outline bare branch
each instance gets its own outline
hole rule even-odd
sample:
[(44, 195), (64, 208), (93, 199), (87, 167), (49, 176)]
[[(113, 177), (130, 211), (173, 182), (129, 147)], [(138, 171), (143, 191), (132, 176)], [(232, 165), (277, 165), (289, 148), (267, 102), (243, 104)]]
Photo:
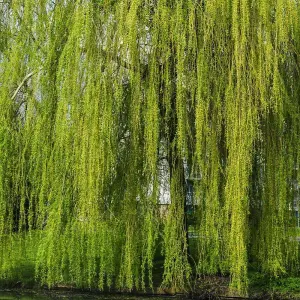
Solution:
[(26, 75), (20, 84), (15, 91), (12, 97), (11, 96), (11, 100), (14, 100), (20, 90), (27, 80), (31, 78), (37, 71), (32, 71), (32, 72)]

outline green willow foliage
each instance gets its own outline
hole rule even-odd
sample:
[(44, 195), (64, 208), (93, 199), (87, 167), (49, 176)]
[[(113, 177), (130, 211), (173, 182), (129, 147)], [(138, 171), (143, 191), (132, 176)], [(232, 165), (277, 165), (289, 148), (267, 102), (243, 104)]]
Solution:
[[(162, 250), (164, 265), (162, 277), (162, 286), (177, 291), (187, 288), (194, 269), (198, 276), (209, 274), (230, 275), (232, 291), (247, 294), (247, 273), (250, 264), (269, 277), (297, 273), (299, 269), (296, 223), (294, 217), (294, 202), (300, 177), (300, 75), (300, 2), (296, 0), (81, 0), (74, 1), (13, 0), (0, 2), (0, 276), (9, 279), (21, 260), (34, 260), (36, 280), (51, 287), (59, 283), (69, 283), (81, 287), (115, 288), (125, 290), (153, 288), (152, 274), (158, 249)], [(196, 210), (197, 251), (193, 254), (189, 249), (186, 221), (187, 177), (194, 178), (194, 202)], [(166, 217), (161, 217), (159, 205), (162, 181), (170, 183), (170, 203)], [(33, 258), (27, 253), (30, 247), (36, 251)]]

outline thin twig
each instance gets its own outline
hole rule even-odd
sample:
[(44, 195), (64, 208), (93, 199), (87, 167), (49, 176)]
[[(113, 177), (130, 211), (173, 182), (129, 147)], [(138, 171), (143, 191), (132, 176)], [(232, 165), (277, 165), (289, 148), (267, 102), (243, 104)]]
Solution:
[(27, 80), (33, 76), (36, 72), (37, 71), (32, 71), (32, 72), (26, 75), (20, 84), (15, 91), (12, 97), (11, 96), (11, 100), (14, 100), (20, 90)]

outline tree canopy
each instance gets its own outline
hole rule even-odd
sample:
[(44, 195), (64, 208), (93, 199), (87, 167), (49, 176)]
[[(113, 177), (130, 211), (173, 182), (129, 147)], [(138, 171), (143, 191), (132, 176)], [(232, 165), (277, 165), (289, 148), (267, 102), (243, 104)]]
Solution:
[[(300, 141), (300, 80), (299, 76), (300, 52), (300, 4), (298, 0), (54, 0), (11, 0), (0, 3), (0, 277), (9, 278), (13, 269), (18, 267), (19, 258), (28, 259), (26, 249), (34, 242), (36, 280), (51, 287), (60, 282), (69, 282), (81, 287), (115, 288), (141, 290), (153, 285), (152, 276), (156, 253), (161, 250), (164, 260), (162, 286), (180, 290), (185, 289), (192, 275), (219, 274), (230, 275), (232, 289), (244, 295), (247, 291), (249, 264), (268, 276), (298, 273), (299, 259), (295, 213), (298, 197)], [(197, 178), (193, 182), (197, 239), (195, 253), (190, 253), (186, 222), (187, 178)], [(161, 218), (160, 209), (162, 185), (170, 187), (170, 203), (166, 216)]]

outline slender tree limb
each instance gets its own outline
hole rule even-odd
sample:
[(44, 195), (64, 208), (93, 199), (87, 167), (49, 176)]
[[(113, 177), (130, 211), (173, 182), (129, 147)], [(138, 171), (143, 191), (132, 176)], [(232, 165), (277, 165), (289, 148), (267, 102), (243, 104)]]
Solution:
[(31, 78), (37, 71), (32, 71), (32, 72), (26, 75), (15, 91), (12, 97), (11, 96), (11, 100), (14, 100), (20, 90), (27, 80)]

